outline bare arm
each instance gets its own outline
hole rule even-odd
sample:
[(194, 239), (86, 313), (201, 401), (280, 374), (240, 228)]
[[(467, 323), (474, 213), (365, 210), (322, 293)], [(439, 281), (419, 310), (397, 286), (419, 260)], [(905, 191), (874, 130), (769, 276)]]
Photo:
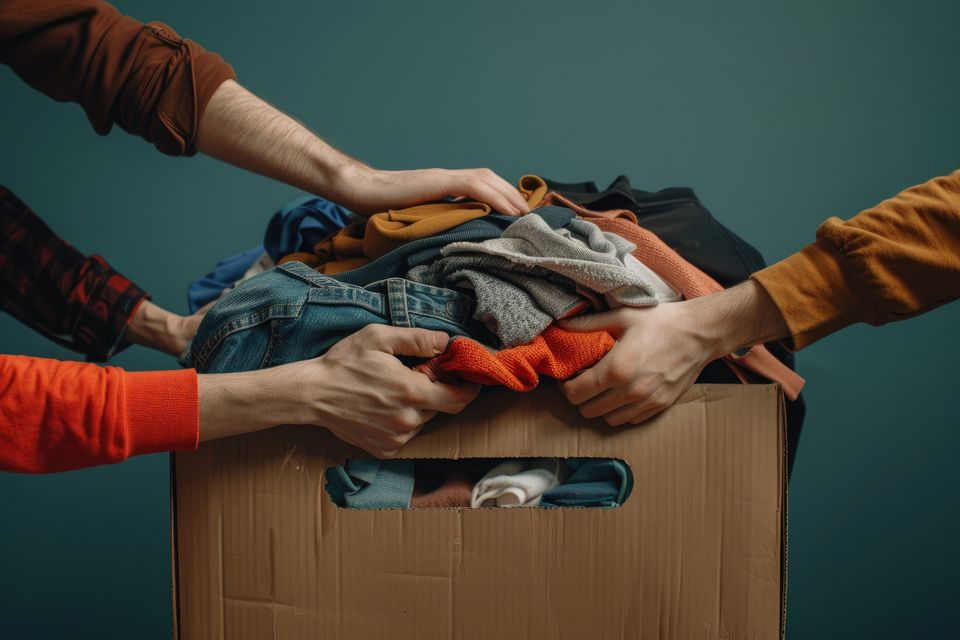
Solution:
[(488, 169), (455, 170), (431, 169), (404, 171), (384, 171), (374, 169), (332, 147), (300, 123), (273, 107), (232, 80), (226, 80), (214, 94), (201, 117), (196, 146), (201, 152), (234, 165), (326, 197), (360, 213), (370, 213), (450, 196), (467, 196), (487, 203), (503, 213), (518, 214), (528, 211), (526, 203), (515, 188)]
[(200, 406), (200, 440), (209, 440), (263, 429), (282, 424), (307, 424), (325, 427), (337, 437), (378, 457), (390, 456), (419, 432), (422, 424), (439, 412), (458, 413), (479, 393), (479, 385), (452, 385), (430, 381), (425, 375), (408, 369), (395, 356), (401, 355), (431, 357), (445, 350), (449, 335), (436, 331), (371, 325), (338, 343), (322, 357), (257, 371), (221, 374), (201, 374), (198, 378)]
[(709, 361), (740, 348), (782, 338), (796, 350), (858, 321), (877, 325), (915, 316), (960, 297), (960, 170), (906, 190), (846, 221), (831, 217), (818, 229), (816, 242), (784, 260), (753, 275), (750, 280), (727, 291), (683, 302), (646, 309), (623, 309), (569, 322), (571, 328), (589, 330), (607, 328), (619, 338), (617, 346), (599, 363), (562, 387), (568, 398), (588, 417), (602, 416), (610, 425), (644, 421), (670, 405), (689, 387)]
[(642, 422), (673, 404), (680, 395), (690, 387), (708, 363), (740, 348), (787, 336), (788, 330), (777, 308), (759, 284), (751, 280), (732, 288), (715, 294), (677, 303), (668, 303), (646, 308), (623, 308), (599, 314), (578, 317), (564, 323), (568, 328), (585, 331), (608, 330), (618, 339), (617, 344), (598, 364), (562, 385), (563, 392), (586, 418), (603, 417), (611, 426)]

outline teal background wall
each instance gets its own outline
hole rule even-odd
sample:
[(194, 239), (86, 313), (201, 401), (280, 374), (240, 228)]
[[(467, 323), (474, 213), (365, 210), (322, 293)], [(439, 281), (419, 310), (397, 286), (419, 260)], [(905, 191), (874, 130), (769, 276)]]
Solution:
[[(531, 171), (562, 180), (610, 180), (622, 171), (641, 188), (692, 185), (715, 215), (761, 249), (771, 263), (802, 247), (828, 215), (849, 216), (912, 184), (960, 167), (960, 4), (952, 0), (759, 2), (658, 1), (610, 2), (353, 2), (213, 2), (122, 0), (119, 7), (139, 19), (164, 21), (232, 61), (243, 83), (357, 157), (384, 168), (489, 166), (511, 180)], [(881, 328), (853, 327), (800, 353), (810, 411), (790, 492), (788, 638), (956, 638), (960, 523), (954, 462), (960, 441), (955, 370), (960, 303), (903, 324)], [(101, 253), (172, 310), (185, 311), (185, 285), (221, 257), (257, 242), (269, 214), (297, 191), (203, 158), (173, 159), (118, 131), (103, 139), (93, 133), (78, 106), (54, 103), (22, 84), (7, 68), (0, 68), (0, 179), (81, 250)], [(170, 630), (167, 456), (153, 455), (110, 467), (37, 477), (0, 474), (0, 632), (4, 638), (167, 638)], [(72, 358), (4, 315), (0, 320), (0, 352)], [(172, 358), (133, 348), (115, 360), (129, 369), (176, 367)]]

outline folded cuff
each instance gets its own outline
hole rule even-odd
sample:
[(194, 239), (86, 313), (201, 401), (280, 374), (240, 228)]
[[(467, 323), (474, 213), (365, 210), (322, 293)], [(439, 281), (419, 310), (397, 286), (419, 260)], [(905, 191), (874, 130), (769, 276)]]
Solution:
[(837, 330), (870, 317), (870, 309), (855, 292), (853, 271), (843, 255), (831, 244), (824, 240), (819, 240), (786, 259), (750, 276), (763, 287), (780, 311), (792, 336), (782, 341), (785, 347), (792, 351), (801, 349)]
[(71, 330), (71, 336), (78, 349), (84, 352), (90, 361), (104, 362), (127, 346), (122, 339), (130, 320), (141, 303), (149, 298), (148, 294), (127, 278), (113, 270), (102, 257), (93, 254), (87, 261), (79, 282), (69, 300), (81, 306)]
[(199, 437), (199, 404), (197, 374), (193, 369), (178, 371), (142, 372), (125, 372), (124, 379), (125, 424), (127, 433), (127, 456), (167, 451), (197, 449)]

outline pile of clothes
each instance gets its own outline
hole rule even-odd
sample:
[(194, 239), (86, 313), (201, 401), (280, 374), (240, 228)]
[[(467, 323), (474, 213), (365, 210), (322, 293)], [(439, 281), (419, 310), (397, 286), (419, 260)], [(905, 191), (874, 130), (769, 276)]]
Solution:
[[(338, 341), (371, 323), (442, 330), (453, 337), (446, 351), (431, 360), (407, 363), (435, 380), (476, 382), (523, 392), (535, 388), (543, 375), (561, 381), (598, 362), (616, 342), (608, 332), (578, 333), (565, 330), (555, 320), (621, 306), (647, 306), (710, 294), (741, 281), (766, 264), (755, 249), (714, 219), (689, 188), (675, 188), (654, 192), (634, 190), (623, 175), (601, 193), (593, 183), (559, 183), (530, 175), (517, 183), (532, 211), (521, 218), (501, 215), (482, 202), (444, 201), (377, 213), (364, 220), (321, 198), (300, 198), (278, 211), (268, 224), (263, 244), (222, 261), (211, 273), (191, 285), (188, 295), (192, 311), (217, 299), (180, 362), (205, 373), (251, 370), (319, 356)], [(726, 383), (779, 382), (788, 398), (788, 456), (792, 463), (803, 415), (802, 378), (794, 372), (792, 356), (776, 344), (758, 346), (708, 365), (698, 381)]]
[(383, 460), (352, 459), (326, 471), (326, 489), (333, 503), (340, 507), (360, 509), (405, 508), (559, 507), (614, 508), (622, 505), (632, 490), (633, 478), (628, 466), (622, 460), (603, 458), (514, 458), (505, 460), (481, 459), (444, 460), (440, 459), (405, 459)]

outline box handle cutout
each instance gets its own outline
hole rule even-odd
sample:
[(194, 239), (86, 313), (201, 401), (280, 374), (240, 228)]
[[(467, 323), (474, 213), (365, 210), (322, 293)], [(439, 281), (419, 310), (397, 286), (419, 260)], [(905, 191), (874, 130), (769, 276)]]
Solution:
[(333, 504), (347, 509), (445, 509), (468, 508), (618, 508), (629, 498), (633, 484), (633, 475), (626, 461), (614, 458), (569, 457), (565, 458), (472, 458), (450, 459), (427, 458), (378, 460), (374, 459), (350, 459), (325, 471), (325, 489)]

